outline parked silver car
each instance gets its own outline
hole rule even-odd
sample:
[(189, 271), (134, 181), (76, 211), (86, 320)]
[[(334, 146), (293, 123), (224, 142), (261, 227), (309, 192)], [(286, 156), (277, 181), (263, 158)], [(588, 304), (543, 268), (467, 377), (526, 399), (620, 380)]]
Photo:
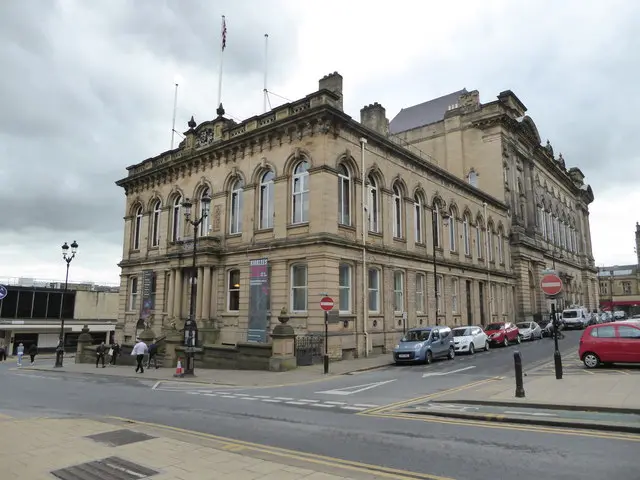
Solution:
[(519, 330), (520, 336), (523, 341), (530, 340), (536, 340), (542, 338), (542, 330), (538, 323), (533, 321), (529, 322), (521, 322), (516, 324)]

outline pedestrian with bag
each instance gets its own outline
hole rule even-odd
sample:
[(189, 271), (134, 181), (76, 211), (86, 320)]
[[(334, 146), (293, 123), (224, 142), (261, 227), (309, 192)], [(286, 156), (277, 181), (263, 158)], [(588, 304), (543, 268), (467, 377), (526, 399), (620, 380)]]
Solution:
[(153, 360), (153, 364), (156, 370), (159, 368), (157, 364), (157, 358), (158, 348), (154, 338), (154, 342), (149, 346), (149, 356), (147, 365), (149, 369), (150, 367), (151, 369), (151, 363)]

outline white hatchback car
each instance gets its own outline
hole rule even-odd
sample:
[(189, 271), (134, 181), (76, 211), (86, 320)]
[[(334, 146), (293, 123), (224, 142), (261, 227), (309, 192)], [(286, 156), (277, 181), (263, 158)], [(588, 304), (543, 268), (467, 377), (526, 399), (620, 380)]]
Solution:
[(467, 353), (472, 355), (479, 350), (483, 350), (487, 351), (490, 347), (488, 337), (481, 327), (468, 326), (466, 327), (457, 327), (452, 329), (455, 353)]

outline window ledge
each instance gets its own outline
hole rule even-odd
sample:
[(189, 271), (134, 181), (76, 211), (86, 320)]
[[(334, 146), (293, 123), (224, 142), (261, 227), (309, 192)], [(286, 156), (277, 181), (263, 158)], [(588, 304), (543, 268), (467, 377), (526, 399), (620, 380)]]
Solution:
[(237, 232), (233, 233), (230, 233), (225, 236), (230, 239), (233, 238), (238, 238), (242, 236), (242, 232)]
[(342, 224), (343, 223), (338, 223), (338, 227), (341, 229), (350, 230), (355, 232), (356, 231), (356, 227), (352, 225)]
[(240, 315), (240, 311), (228, 311), (218, 314), (222, 317), (237, 317)]
[(293, 229), (300, 228), (304, 228), (309, 226), (309, 222), (307, 221), (308, 222), (291, 223), (287, 225), (287, 229)]
[(148, 250), (151, 251), (158, 251), (160, 247), (159, 245), (153, 245), (155, 246), (150, 246)]
[(368, 235), (381, 238), (383, 237), (383, 234), (380, 232), (376, 232), (369, 230), (368, 233)]
[(269, 227), (267, 228), (263, 228), (255, 230), (254, 231), (254, 235), (260, 234), (273, 232), (273, 227)]
[(402, 237), (395, 237), (394, 235), (393, 239), (395, 242), (404, 243), (406, 244), (406, 239)]
[(415, 242), (414, 244), (415, 246), (424, 248), (426, 247), (426, 243), (422, 242)]

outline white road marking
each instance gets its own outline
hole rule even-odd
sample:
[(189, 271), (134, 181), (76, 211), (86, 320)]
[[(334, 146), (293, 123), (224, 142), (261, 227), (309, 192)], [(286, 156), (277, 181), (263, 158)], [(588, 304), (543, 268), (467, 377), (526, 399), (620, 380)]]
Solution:
[(295, 400), (293, 398), (287, 397), (275, 397), (275, 399), (287, 401)]
[(325, 408), (333, 408), (337, 407), (335, 405), (319, 403), (314, 403), (316, 404), (308, 404), (311, 406)]
[(271, 399), (263, 399), (260, 401), (271, 403), (279, 403), (283, 402), (281, 400)]
[(217, 395), (218, 394), (210, 393), (206, 393), (202, 395), (205, 395), (203, 396), (216, 397)]
[(358, 407), (373, 408), (378, 407), (378, 405), (370, 404), (353, 404)]
[(163, 381), (159, 381), (157, 382), (153, 385), (152, 390), (156, 390), (157, 387), (163, 383)]
[(303, 402), (291, 401), (290, 401), (285, 402), (288, 404), (297, 405), (309, 405), (304, 403)]
[(322, 394), (338, 395), (343, 396), (350, 395), (362, 392), (368, 390), (396, 381), (398, 379), (392, 379), (390, 380), (384, 381), (353, 386), (345, 387), (343, 388), (317, 392), (315, 393)]
[(221, 395), (221, 397), (226, 398), (236, 398), (235, 396), (231, 395)]
[(267, 399), (271, 398), (270, 396), (260, 395), (255, 395), (256, 398)]
[(202, 394), (210, 394), (214, 392), (210, 390), (209, 390), (199, 390), (198, 392)]
[(325, 403), (335, 405), (347, 405), (347, 403), (345, 402), (330, 401), (326, 401)]
[(200, 395), (200, 393), (196, 391), (188, 391), (185, 393), (189, 394), (194, 395)]
[(444, 372), (432, 372), (423, 374), (422, 377), (423, 378), (434, 376), (443, 376), (445, 375), (457, 373), (475, 368), (477, 367), (473, 366), (469, 366), (467, 367), (461, 368), (456, 370)]
[(540, 416), (558, 416), (555, 414), (539, 412), (530, 412), (510, 411), (504, 411), (505, 414), (523, 415)]
[(368, 408), (364, 407), (346, 406), (340, 408), (348, 410), (362, 411), (367, 409)]
[(297, 399), (297, 401), (303, 402), (314, 403), (319, 402), (319, 400), (303, 399)]
[(241, 397), (240, 400), (250, 400), (254, 401), (255, 400), (259, 400), (258, 398), (254, 397)]
[(234, 395), (242, 397), (246, 397), (250, 396), (249, 394), (237, 393), (234, 394)]

